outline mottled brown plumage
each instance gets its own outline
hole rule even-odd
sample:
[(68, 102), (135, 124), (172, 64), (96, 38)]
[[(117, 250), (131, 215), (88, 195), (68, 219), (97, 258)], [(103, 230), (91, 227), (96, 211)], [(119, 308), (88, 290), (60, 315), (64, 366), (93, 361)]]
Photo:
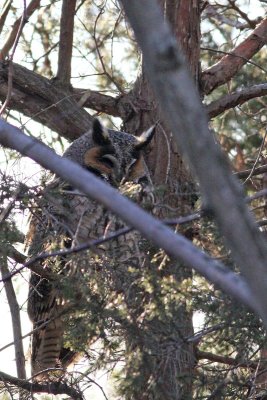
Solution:
[[(47, 186), (32, 215), (28, 237), (29, 257), (34, 256), (42, 252), (49, 252), (60, 249), (70, 248), (106, 235), (124, 226), (124, 223), (101, 205), (87, 198), (59, 178), (55, 178)], [(149, 178), (142, 154), (142, 148), (148, 144), (154, 133), (153, 127), (138, 138), (129, 134), (105, 129), (98, 120), (95, 120), (92, 129), (74, 142), (65, 153), (64, 156), (76, 162), (110, 184), (116, 187), (122, 192), (135, 201), (141, 202), (144, 195), (144, 181), (147, 186)], [(74, 353), (64, 348), (63, 339), (64, 333), (67, 329), (66, 320), (63, 315), (68, 308), (68, 302), (63, 293), (60, 279), (45, 279), (36, 274), (31, 273), (28, 306), (28, 312), (35, 331), (32, 337), (32, 352), (31, 357), (32, 373), (36, 374), (45, 369), (57, 367), (65, 367), (72, 361)], [(123, 265), (126, 260), (136, 266), (143, 263), (139, 248), (140, 237), (138, 233), (131, 232), (116, 239), (101, 245), (97, 248), (98, 260), (88, 258), (49, 258), (39, 263), (44, 269), (66, 279), (72, 279), (73, 276), (82, 275), (94, 263), (96, 268), (115, 261), (117, 266)]]

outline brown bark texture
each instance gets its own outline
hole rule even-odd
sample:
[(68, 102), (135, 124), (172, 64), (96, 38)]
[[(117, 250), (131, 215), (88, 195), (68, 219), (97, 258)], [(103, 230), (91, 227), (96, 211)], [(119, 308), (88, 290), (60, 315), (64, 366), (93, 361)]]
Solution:
[[(192, 212), (193, 194), (195, 189), (192, 177), (182, 158), (179, 150), (167, 123), (164, 119), (161, 111), (146, 78), (146, 73), (143, 68), (143, 72), (138, 78), (129, 96), (139, 108), (137, 113), (133, 113), (124, 120), (124, 130), (137, 134), (155, 123), (155, 115), (158, 126), (156, 135), (146, 160), (149, 168), (152, 179), (156, 187), (160, 186), (163, 190), (157, 200), (166, 206), (158, 209), (156, 216), (160, 218), (167, 218)], [(157, 370), (157, 379), (156, 384), (159, 398), (172, 399), (188, 399), (192, 397), (193, 370), (195, 366), (195, 359), (193, 345), (181, 341), (181, 337), (187, 337), (193, 334), (192, 317), (185, 301), (181, 299), (181, 303), (179, 311), (176, 315), (175, 323), (178, 328), (179, 334), (174, 332), (170, 322), (166, 318), (165, 325), (166, 332), (173, 332), (175, 338), (175, 344), (168, 343), (168, 337), (164, 338), (166, 354), (159, 354), (155, 363), (151, 362), (153, 357), (149, 358), (144, 371), (148, 379), (135, 395), (135, 399), (146, 400), (150, 398), (146, 390), (149, 377), (154, 376)], [(194, 0), (167, 1), (163, 5), (166, 17), (169, 21), (183, 51), (197, 86), (198, 86), (199, 64), (200, 22), (200, 12), (198, 2)], [(166, 258), (164, 271), (167, 276), (177, 269), (177, 262)], [(191, 272), (180, 263), (179, 268), (180, 283), (191, 278)], [(162, 335), (156, 336), (157, 326), (150, 325), (151, 334), (158, 342), (158, 348), (162, 348)], [(159, 373), (157, 366), (158, 364), (163, 366)], [(183, 232), (187, 235), (192, 239), (191, 233)]]

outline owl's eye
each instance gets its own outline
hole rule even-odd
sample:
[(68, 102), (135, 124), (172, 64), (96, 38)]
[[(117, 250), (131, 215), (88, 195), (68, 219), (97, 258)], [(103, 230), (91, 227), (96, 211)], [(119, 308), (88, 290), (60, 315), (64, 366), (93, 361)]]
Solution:
[(134, 167), (138, 160), (136, 159), (138, 158), (133, 158), (135, 159), (132, 159), (128, 167), (128, 171), (131, 171)]
[(119, 164), (118, 161), (113, 155), (109, 154), (106, 154), (101, 157), (101, 162), (106, 166), (110, 168), (115, 168), (115, 169), (119, 168)]
[(140, 177), (138, 180), (138, 183), (141, 185), (148, 185), (149, 183), (148, 177), (146, 176), (142, 176), (144, 177)]

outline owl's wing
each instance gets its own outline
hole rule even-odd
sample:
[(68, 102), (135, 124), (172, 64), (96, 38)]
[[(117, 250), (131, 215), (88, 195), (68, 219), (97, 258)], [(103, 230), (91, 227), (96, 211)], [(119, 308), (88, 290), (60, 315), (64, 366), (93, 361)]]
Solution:
[[(52, 279), (45, 279), (32, 271), (30, 279), (30, 284), (28, 302), (28, 313), (30, 318), (33, 323), (33, 331), (31, 345), (31, 357), (32, 375), (36, 374), (41, 371), (48, 368), (60, 367), (61, 365), (59, 358), (62, 348), (63, 338), (62, 301), (60, 293), (57, 287), (57, 281)], [(49, 252), (61, 248), (68, 235), (68, 231), (61, 221), (61, 216), (66, 210), (62, 209), (62, 204), (55, 199), (51, 202), (48, 196), (48, 200), (43, 198), (36, 207), (31, 219), (29, 230), (27, 237), (27, 244), (29, 248), (29, 255), (33, 257), (43, 252)], [(41, 261), (37, 261), (38, 265), (47, 271), (48, 277), (50, 272), (54, 273), (60, 273), (62, 261), (52, 258)], [(43, 378), (40, 375), (39, 379)]]
[(60, 313), (60, 307), (58, 304), (57, 291), (52, 286), (50, 282), (46, 279), (40, 280), (38, 276), (32, 273), (28, 310), (32, 317), (34, 331), (32, 337), (31, 349), (32, 349), (31, 357), (32, 373), (33, 375), (47, 368), (60, 367), (59, 354), (62, 347), (63, 325)]

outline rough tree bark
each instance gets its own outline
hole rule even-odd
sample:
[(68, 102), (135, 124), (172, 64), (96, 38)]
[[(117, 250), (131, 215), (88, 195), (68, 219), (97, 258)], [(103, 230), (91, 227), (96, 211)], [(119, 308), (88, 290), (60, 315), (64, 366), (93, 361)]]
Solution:
[[(192, 204), (194, 185), (189, 172), (181, 157), (175, 141), (171, 132), (167, 127), (151, 89), (147, 81), (144, 69), (135, 84), (130, 95), (137, 109), (137, 113), (133, 113), (124, 120), (124, 130), (139, 133), (158, 121), (157, 133), (150, 152), (147, 156), (147, 162), (154, 185), (159, 186), (163, 189), (157, 201), (166, 206), (157, 209), (156, 215), (161, 218), (183, 215), (192, 211)], [(158, 378), (159, 398), (172, 399), (189, 399), (192, 395), (193, 369), (195, 365), (195, 358), (192, 344), (187, 343), (182, 339), (193, 334), (192, 315), (185, 301), (181, 299), (179, 311), (176, 316), (176, 332), (167, 317), (165, 320), (166, 332), (171, 331), (175, 342), (175, 350), (171, 350), (173, 356), (159, 353), (158, 362), (164, 365)], [(199, 69), (200, 31), (200, 15), (199, 2), (195, 0), (167, 0), (162, 2), (163, 9), (181, 46), (189, 64), (194, 80), (198, 86)], [(180, 265), (180, 285), (186, 280), (191, 279), (191, 272), (186, 268)], [(164, 274), (171, 275), (176, 268), (176, 262), (169, 260), (165, 264)], [(158, 335), (158, 348), (162, 347), (162, 341), (165, 340), (165, 348), (171, 348), (166, 335), (165, 339)], [(148, 395), (144, 394), (144, 388), (140, 387), (135, 399), (149, 399)], [(157, 328), (156, 324), (150, 324), (151, 336), (155, 337)], [(153, 371), (144, 371), (145, 376), (153, 375)], [(148, 361), (147, 370), (151, 369), (153, 363)], [(192, 238), (191, 232), (184, 232), (187, 237)]]

